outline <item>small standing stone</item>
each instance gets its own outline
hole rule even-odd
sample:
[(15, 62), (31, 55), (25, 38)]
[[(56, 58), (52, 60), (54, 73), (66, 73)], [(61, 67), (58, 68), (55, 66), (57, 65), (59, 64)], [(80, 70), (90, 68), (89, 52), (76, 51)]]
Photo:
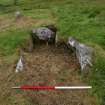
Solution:
[(15, 17), (17, 21), (19, 19), (23, 16), (22, 15), (20, 11), (16, 11), (15, 13)]
[(23, 59), (21, 55), (20, 57), (16, 67), (16, 72), (15, 70), (16, 73), (23, 70), (23, 60), (21, 59)]

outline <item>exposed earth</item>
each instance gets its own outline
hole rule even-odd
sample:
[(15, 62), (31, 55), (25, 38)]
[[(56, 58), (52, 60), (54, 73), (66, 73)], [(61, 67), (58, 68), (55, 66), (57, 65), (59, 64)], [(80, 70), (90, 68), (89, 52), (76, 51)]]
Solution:
[[(15, 70), (14, 65), (16, 65), (16, 62), (10, 65), (11, 64), (6, 64), (2, 67), (1, 68), (5, 71), (0, 74), (0, 84), (2, 88), (1, 89), (3, 90), (0, 90), (1, 97), (0, 102), (5, 103), (2, 105), (6, 105), (5, 102), (7, 103), (8, 101), (8, 105), (95, 105), (95, 99), (91, 96), (89, 95), (89, 91), (87, 90), (62, 90), (58, 91), (50, 90), (19, 90), (11, 89), (12, 86), (30, 85), (43, 86), (70, 86), (75, 85), (73, 86), (88, 85), (84, 83), (83, 82), (79, 73), (79, 65), (74, 53), (66, 49), (63, 45), (57, 48), (55, 46), (51, 45), (48, 46), (44, 45), (40, 45), (42, 46), (38, 46), (34, 49), (33, 53), (30, 53), (24, 52), (23, 56), (24, 58), (24, 69), (22, 72), (16, 73), (15, 74)], [(9, 72), (7, 74), (6, 70), (7, 68)]]

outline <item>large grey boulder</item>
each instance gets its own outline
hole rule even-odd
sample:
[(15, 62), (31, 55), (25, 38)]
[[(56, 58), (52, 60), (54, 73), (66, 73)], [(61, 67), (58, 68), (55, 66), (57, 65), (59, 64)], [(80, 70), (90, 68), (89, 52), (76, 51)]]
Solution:
[(30, 48), (29, 46), (30, 51), (33, 49), (37, 42), (43, 41), (47, 43), (47, 46), (49, 42), (50, 43), (55, 44), (56, 43), (57, 35), (56, 36), (57, 28), (53, 25), (49, 25), (47, 26), (36, 28), (31, 30), (30, 35), (30, 46), (29, 44)]
[(40, 27), (42, 28), (34, 29), (32, 31), (33, 37), (37, 36), (40, 40), (47, 40), (51, 38), (54, 33), (54, 32), (49, 29), (45, 27)]
[(87, 70), (85, 69), (89, 66), (92, 66), (92, 55), (93, 49), (92, 48), (87, 46), (84, 44), (78, 42), (75, 38), (71, 37), (69, 37), (67, 44), (72, 47), (75, 48), (76, 54), (76, 56), (79, 62), (81, 69), (81, 71)]

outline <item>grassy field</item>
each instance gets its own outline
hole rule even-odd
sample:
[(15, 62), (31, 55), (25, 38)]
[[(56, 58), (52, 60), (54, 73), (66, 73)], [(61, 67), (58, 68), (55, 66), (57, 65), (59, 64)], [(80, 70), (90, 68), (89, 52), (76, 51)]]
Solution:
[[(25, 39), (28, 39), (29, 32), (33, 27), (37, 27), (43, 25), (52, 23), (56, 25), (58, 27), (59, 33), (58, 31), (59, 37), (67, 38), (68, 36), (72, 36), (76, 37), (79, 41), (91, 46), (94, 48), (95, 55), (94, 60), (94, 65), (90, 71), (92, 71), (85, 77), (81, 77), (83, 81), (84, 81), (93, 86), (93, 90), (89, 93), (95, 96), (97, 100), (97, 105), (105, 105), (105, 0), (80, 0), (76, 1), (72, 0), (18, 0), (17, 6), (13, 5), (13, 0), (0, 0), (0, 59), (4, 58), (4, 59), (8, 64), (13, 55), (16, 55), (17, 51), (16, 53), (18, 47), (21, 46)], [(24, 16), (24, 19), (18, 22), (14, 22), (15, 17), (14, 15), (17, 10), (21, 11)]]

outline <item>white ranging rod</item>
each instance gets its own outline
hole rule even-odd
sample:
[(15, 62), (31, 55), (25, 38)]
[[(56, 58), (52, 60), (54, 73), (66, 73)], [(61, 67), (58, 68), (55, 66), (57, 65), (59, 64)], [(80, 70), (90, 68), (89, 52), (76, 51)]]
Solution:
[(55, 89), (91, 89), (93, 87), (91, 86), (55, 86)]

